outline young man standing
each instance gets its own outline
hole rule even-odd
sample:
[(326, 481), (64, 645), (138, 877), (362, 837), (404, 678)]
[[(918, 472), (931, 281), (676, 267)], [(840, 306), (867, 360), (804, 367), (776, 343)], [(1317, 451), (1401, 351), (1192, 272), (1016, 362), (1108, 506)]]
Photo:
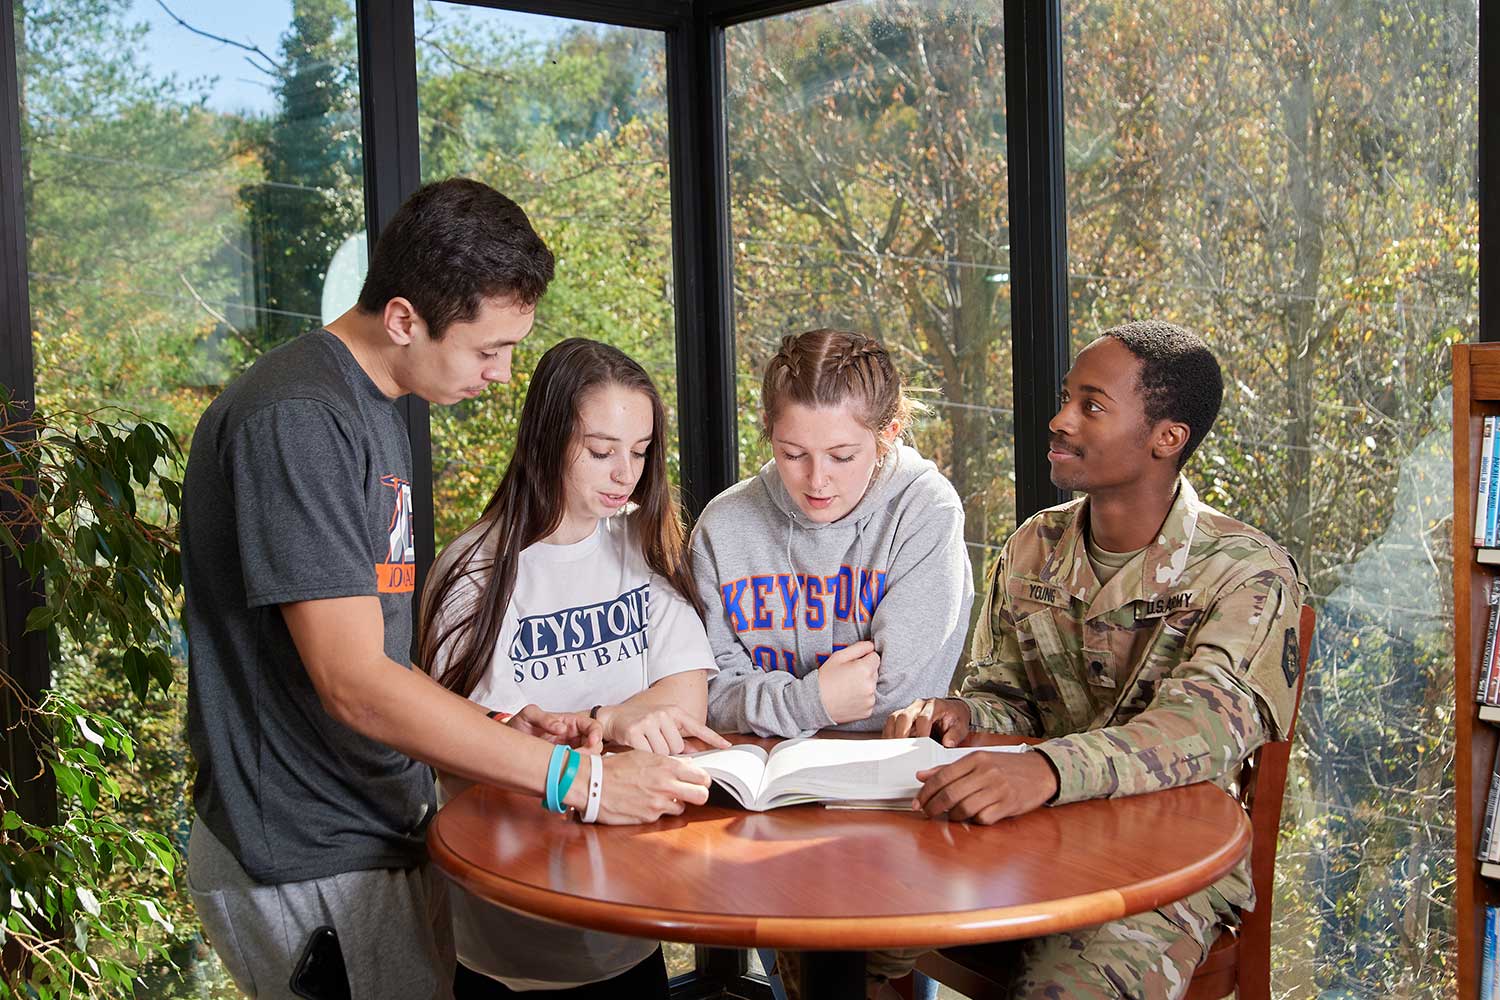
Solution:
[[(1261, 742), (1286, 737), (1293, 710), (1298, 668), (1297, 623), (1306, 588), (1292, 559), (1268, 536), (1203, 504), (1179, 470), (1207, 433), (1219, 410), (1223, 383), (1217, 362), (1198, 336), (1168, 323), (1138, 322), (1111, 329), (1080, 353), (1063, 383), (1059, 411), (1049, 425), (1051, 482), (1086, 496), (1032, 516), (1007, 542), (994, 569), (971, 649), (972, 672), (957, 698), (921, 700), (890, 717), (884, 735), (932, 735), (951, 747), (975, 730), (1044, 737), (1032, 752), (1016, 755), (976, 754), (917, 776), (925, 782), (916, 802), (931, 816), (989, 824), (1049, 804), (1134, 794), (1207, 780), (1226, 788)], [(1209, 889), (1157, 910), (1092, 928), (1008, 945), (1016, 954), (1011, 997), (1180, 997), (1220, 928), (1254, 902), (1247, 860)]]
[[(197, 764), (188, 878), (203, 925), (237, 984), (252, 998), (285, 998), (317, 992), (312, 980), (292, 988), (305, 966), (347, 970), (348, 997), (449, 997), (454, 965), (445, 891), (425, 859), (424, 832), (436, 806), (430, 764), (471, 779), (541, 793), (553, 741), (598, 745), (598, 725), (585, 718), (525, 710), (504, 726), (410, 666), (414, 550), (411, 505), (412, 462), (406, 428), (393, 401), (408, 392), (434, 403), (453, 403), (510, 378), (512, 350), (531, 328), (535, 306), (553, 275), (553, 257), (516, 204), (477, 181), (454, 179), (423, 187), (404, 204), (380, 236), (358, 304), (329, 325), (265, 354), (210, 405), (195, 431), (185, 479), (182, 534), (189, 658), (189, 739)], [(649, 820), (706, 798), (707, 776), (683, 762), (637, 752), (612, 759), (600, 818), (616, 823)], [(588, 789), (575, 781), (565, 801), (582, 806)]]

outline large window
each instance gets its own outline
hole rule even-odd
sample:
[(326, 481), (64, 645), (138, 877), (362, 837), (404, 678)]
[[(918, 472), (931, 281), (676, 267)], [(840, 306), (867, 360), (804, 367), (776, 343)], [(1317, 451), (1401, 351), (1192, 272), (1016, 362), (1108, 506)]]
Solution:
[(760, 373), (784, 334), (825, 326), (853, 329), (881, 338), (908, 380), (925, 389), (931, 413), (908, 437), (950, 477), (964, 502), (976, 573), (1014, 526), (1009, 311), (1009, 248), (1001, 4), (936, 1), (853, 0), (731, 27), (726, 33), (726, 104), (733, 259), (733, 306), (741, 475), (749, 475), (769, 456), (758, 423)]
[(1112, 324), (1148, 316), (1180, 322), (1201, 331), (1225, 365), (1228, 392), (1219, 425), (1186, 470), (1208, 502), (1269, 532), (1292, 552), (1309, 580), (1319, 616), (1278, 865), (1276, 979), (1278, 996), (1451, 996), (1452, 861), (1449, 345), (1477, 334), (1476, 3), (1468, 0), (1359, 5), (1069, 0), (1064, 9), (1070, 304), (1075, 349)]
[[(1477, 0), (1389, 0), (1379, 3), (1182, 0), (1059, 0), (1063, 16), (1068, 288), (1073, 351), (1125, 320), (1156, 316), (1200, 330), (1224, 363), (1228, 393), (1219, 425), (1186, 470), (1208, 502), (1276, 536), (1300, 562), (1319, 614), (1277, 869), (1277, 996), (1447, 996), (1453, 991), (1449, 377), (1449, 344), (1477, 338)], [(15, 8), (37, 404), (69, 421), (111, 405), (167, 422), (187, 441), (203, 406), (262, 353), (352, 305), (366, 259), (354, 0), (25, 0)], [(974, 572), (982, 574), (1015, 524), (1006, 97), (1001, 0), (844, 0), (736, 24), (725, 30), (728, 203), (739, 475), (750, 475), (769, 455), (757, 425), (760, 372), (784, 335), (825, 325), (879, 336), (930, 407), (907, 438), (941, 467), (964, 499)], [(473, 175), (517, 199), (559, 258), (512, 386), (431, 413), (435, 535), (439, 549), (477, 516), (507, 463), (529, 371), (544, 348), (566, 336), (592, 336), (626, 349), (652, 373), (669, 408), (672, 475), (677, 476), (677, 369), (664, 33), (449, 3), (414, 0), (422, 180)], [(55, 663), (59, 688), (123, 720), (137, 736), (140, 766), (123, 774), (125, 822), (187, 837), (190, 760), (181, 738), (184, 680), (143, 707), (131, 698), (107, 648), (66, 637)], [(163, 941), (181, 972), (154, 959), (136, 993), (153, 997), (236, 995), (201, 942), (182, 884), (150, 872), (120, 873), (169, 903)], [(641, 17), (666, 28), (690, 16), (704, 34), (723, 4), (643, 2)], [(691, 965), (690, 949), (668, 951), (674, 974)]]
[(423, 180), (463, 175), (483, 180), (518, 201), (557, 257), (556, 279), (538, 308), (535, 331), (518, 349), (515, 381), (458, 406), (433, 408), (434, 528), (439, 549), (475, 520), (497, 484), (509, 458), (530, 369), (546, 347), (566, 337), (581, 336), (608, 342), (634, 357), (650, 373), (668, 408), (671, 472), (676, 479), (676, 367), (665, 83), (665, 43), (661, 33), (433, 2), (417, 7), (418, 87)]
[[(106, 406), (165, 421), (187, 442), (199, 414), (220, 388), (263, 352), (352, 306), (363, 261), (363, 195), (353, 5), (348, 0), (224, 5), (206, 0), (178, 0), (168, 5), (31, 0), (17, 5), (30, 297), (38, 406), (68, 423)], [(185, 668), (171, 691), (142, 706), (129, 694), (111, 650), (63, 637), (54, 680), (61, 690), (129, 725), (137, 737), (138, 767), (121, 773), (123, 824), (168, 832), (184, 847), (191, 818), (189, 756), (181, 734)], [(153, 997), (237, 995), (197, 938), (197, 918), (181, 884), (153, 871), (116, 868), (123, 884), (142, 886), (168, 901), (166, 944), (179, 972), (158, 957), (147, 965), (136, 995)]]

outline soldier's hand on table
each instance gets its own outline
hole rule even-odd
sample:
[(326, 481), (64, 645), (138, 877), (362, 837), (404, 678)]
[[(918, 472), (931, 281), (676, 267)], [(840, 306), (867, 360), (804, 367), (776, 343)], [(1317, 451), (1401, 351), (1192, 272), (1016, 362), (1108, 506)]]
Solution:
[(881, 735), (885, 738), (919, 737), (928, 736), (948, 747), (957, 746), (970, 735), (970, 712), (966, 703), (956, 698), (935, 698), (918, 700), (888, 716)]
[(540, 738), (554, 744), (561, 744), (597, 753), (603, 746), (603, 729), (600, 723), (584, 714), (548, 712), (533, 704), (528, 704), (509, 718), (505, 724), (526, 734)]
[[(708, 799), (710, 776), (690, 761), (641, 751), (630, 751), (599, 758), (605, 766), (598, 822), (610, 824), (650, 823), (664, 815), (680, 815), (688, 804), (702, 804)], [(573, 786), (587, 786), (587, 774), (583, 773)], [(571, 805), (578, 805), (571, 793), (566, 801)]]
[(816, 671), (819, 694), (824, 709), (836, 725), (867, 719), (874, 710), (880, 658), (872, 641), (862, 640), (833, 653)]
[(640, 705), (626, 702), (619, 705), (601, 708), (597, 716), (604, 725), (604, 738), (611, 743), (622, 743), (638, 750), (646, 750), (660, 754), (679, 754), (685, 751), (685, 737), (696, 737), (712, 748), (729, 748), (730, 742), (694, 718), (684, 709), (676, 705)]
[(1058, 792), (1058, 776), (1044, 754), (1033, 751), (1017, 753), (974, 752), (951, 764), (918, 772), (915, 777), (924, 783), (913, 805), (931, 817), (987, 824), (1032, 811), (1050, 801)]

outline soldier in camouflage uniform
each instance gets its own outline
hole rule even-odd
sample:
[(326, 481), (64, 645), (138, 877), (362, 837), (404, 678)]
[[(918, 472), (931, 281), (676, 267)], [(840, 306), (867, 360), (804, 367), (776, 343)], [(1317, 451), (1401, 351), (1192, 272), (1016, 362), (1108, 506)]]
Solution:
[[(1081, 353), (1065, 381), (1049, 454), (1054, 484), (1087, 495), (1033, 516), (1007, 541), (993, 570), (971, 648), (971, 672), (957, 698), (921, 700), (890, 717), (885, 735), (932, 735), (953, 746), (974, 730), (1044, 737), (1031, 754), (976, 754), (917, 776), (925, 782), (917, 803), (934, 817), (989, 823), (1048, 804), (1135, 794), (1207, 780), (1227, 788), (1260, 743), (1288, 736), (1298, 669), (1297, 623), (1305, 587), (1291, 558), (1268, 536), (1203, 504), (1179, 470), (1216, 417), (1223, 387), (1217, 363), (1196, 335), (1164, 323), (1133, 323), (1109, 331)], [(1247, 860), (1209, 889), (1157, 910), (1092, 928), (995, 947), (1015, 956), (1012, 997), (1179, 997), (1219, 930), (1254, 901)], [(877, 980), (903, 972), (902, 955), (871, 955)]]

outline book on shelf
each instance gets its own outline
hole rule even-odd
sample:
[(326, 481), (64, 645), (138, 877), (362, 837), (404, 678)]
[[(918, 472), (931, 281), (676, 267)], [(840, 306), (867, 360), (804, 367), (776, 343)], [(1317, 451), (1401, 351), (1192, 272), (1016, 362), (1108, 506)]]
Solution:
[(1489, 498), (1491, 494), (1490, 477), (1493, 466), (1491, 452), (1495, 436), (1495, 416), (1486, 416), (1483, 421), (1482, 441), (1479, 456), (1479, 467), (1475, 509), (1475, 523), (1473, 535), (1473, 544), (1478, 547), (1488, 546), (1492, 537), (1489, 533)]
[(1500, 808), (1500, 745), (1497, 748), (1487, 799), (1486, 808), (1475, 853), (1481, 862), (1490, 861), (1500, 861), (1500, 857), (1495, 857), (1495, 851), (1500, 845), (1500, 840), (1495, 834), (1497, 808)]
[(1483, 1000), (1488, 1000), (1495, 995), (1496, 977), (1495, 960), (1496, 962), (1497, 910), (1492, 906), (1485, 906), (1481, 978), (1479, 997)]
[(1481, 489), (1485, 489), (1485, 534), (1481, 546), (1492, 547), (1500, 537), (1497, 533), (1497, 518), (1500, 514), (1500, 450), (1500, 417), (1485, 417), (1485, 431), (1479, 446), (1479, 472), (1481, 476)]
[(1024, 745), (974, 748), (946, 748), (926, 737), (898, 739), (839, 739), (810, 737), (783, 741), (768, 751), (753, 743), (686, 755), (747, 810), (762, 811), (788, 805), (821, 802), (848, 808), (908, 809), (922, 784), (914, 777), (918, 771), (950, 763), (974, 752), (1024, 752)]
[(1500, 576), (1488, 582), (1485, 592), (1487, 619), (1480, 666), (1476, 672), (1477, 680), (1475, 698), (1481, 703), (1494, 705), (1500, 702), (1500, 659), (1497, 655), (1497, 630), (1500, 626)]

